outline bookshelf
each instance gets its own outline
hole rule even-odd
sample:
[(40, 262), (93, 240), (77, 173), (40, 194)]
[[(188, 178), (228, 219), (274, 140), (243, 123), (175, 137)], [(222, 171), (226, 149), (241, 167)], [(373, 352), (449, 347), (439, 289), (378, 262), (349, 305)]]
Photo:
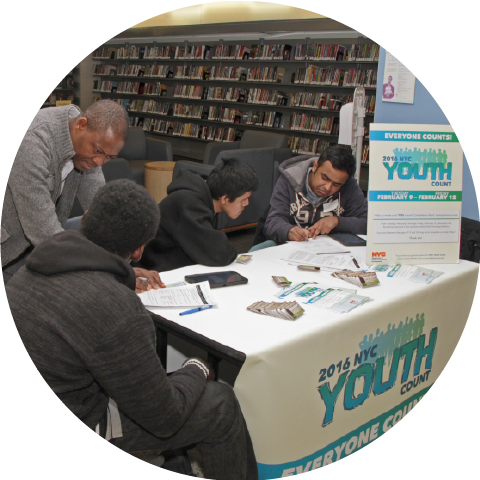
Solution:
[(71, 101), (71, 103), (78, 103), (78, 97), (77, 93), (78, 87), (78, 81), (76, 81), (77, 72), (78, 68), (75, 68), (66, 75), (58, 85), (51, 93), (47, 98), (41, 108), (51, 107), (57, 105), (57, 101)]
[[(290, 148), (296, 153), (321, 153), (329, 144), (338, 142), (339, 109), (342, 105), (352, 100), (355, 87), (361, 85), (366, 88), (367, 128), (374, 116), (379, 46), (365, 39), (335, 39), (335, 44), (328, 40), (299, 39), (280, 44), (260, 39), (252, 42), (225, 42), (221, 40), (205, 44), (187, 41), (168, 44), (157, 42), (117, 45), (105, 45), (93, 52), (93, 92), (97, 97), (114, 99), (128, 110), (132, 125), (141, 125), (148, 134), (170, 137), (175, 154), (202, 159), (205, 142), (238, 140), (246, 129), (267, 129), (290, 135)], [(365, 163), (368, 163), (368, 136), (365, 142)]]

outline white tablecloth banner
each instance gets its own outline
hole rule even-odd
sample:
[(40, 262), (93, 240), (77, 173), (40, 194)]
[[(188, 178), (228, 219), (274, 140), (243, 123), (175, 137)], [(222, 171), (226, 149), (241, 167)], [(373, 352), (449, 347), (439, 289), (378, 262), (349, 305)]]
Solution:
[[(272, 275), (286, 276), (291, 282), (316, 281), (325, 286), (349, 288), (353, 286), (331, 277), (329, 273), (303, 272), (278, 260), (299, 245), (289, 244), (256, 252), (246, 266), (236, 263), (224, 268), (210, 268), (197, 265), (162, 274), (162, 280), (169, 282), (182, 280), (184, 275), (219, 270), (234, 270), (250, 279), (247, 285), (213, 290), (220, 307), (199, 314), (179, 317), (177, 309), (151, 309), (159, 314), (223, 344), (245, 353), (248, 357), (236, 380), (234, 387), (251, 434), (259, 467), (260, 479), (271, 479), (303, 473), (339, 460), (368, 444), (390, 429), (408, 413), (429, 389), (447, 363), (461, 335), (471, 307), (477, 281), (478, 264), (462, 261), (456, 265), (436, 265), (436, 269), (446, 273), (428, 285), (419, 285), (407, 280), (380, 277), (381, 285), (356, 291), (375, 300), (346, 314), (340, 314), (308, 305), (304, 315), (292, 322), (249, 312), (245, 308), (256, 300), (275, 301), (273, 294), (279, 290), (271, 279)], [(365, 248), (352, 248), (352, 253), (365, 259)]]

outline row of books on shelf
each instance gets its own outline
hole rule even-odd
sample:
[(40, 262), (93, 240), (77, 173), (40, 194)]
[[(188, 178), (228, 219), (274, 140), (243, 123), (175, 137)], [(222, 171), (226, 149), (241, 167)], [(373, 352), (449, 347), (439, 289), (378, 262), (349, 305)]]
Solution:
[(142, 126), (144, 131), (175, 136), (201, 139), (209, 141), (226, 142), (239, 141), (243, 132), (231, 127), (224, 127), (204, 126), (194, 123), (185, 123), (177, 121), (168, 121), (161, 119), (142, 118), (138, 117), (132, 117), (131, 126)]
[[(168, 121), (161, 119), (157, 119), (137, 117), (131, 117), (131, 126), (142, 126), (144, 131), (175, 136), (195, 138), (211, 141), (226, 142), (236, 141), (240, 140), (243, 132), (231, 127), (222, 127), (204, 126), (194, 123), (185, 123), (177, 121)], [(294, 153), (319, 155), (328, 147), (337, 143), (320, 139), (315, 139), (293, 136), (288, 139), (288, 148), (291, 148)], [(362, 163), (368, 164), (368, 160), (369, 146), (364, 144), (362, 152)]]
[(180, 65), (176, 66), (166, 65), (144, 65), (130, 64), (117, 67), (113, 65), (94, 65), (93, 75), (116, 76), (139, 77), (185, 79), (229, 81), (253, 81), (276, 82), (282, 83), (285, 73), (285, 69), (276, 66), (270, 67), (256, 67), (248, 68), (232, 66), (214, 66), (210, 67), (199, 65)]
[(335, 135), (339, 135), (339, 123), (337, 118), (329, 117), (318, 117), (313, 115), (309, 115), (301, 113), (294, 113), (290, 116), (289, 129), (292, 130), (297, 130), (309, 132)]
[[(130, 112), (137, 112), (179, 117), (194, 118), (213, 121), (219, 121), (276, 128), (280, 128), (283, 115), (281, 112), (271, 112), (250, 110), (244, 111), (222, 105), (209, 106), (189, 104), (173, 103), (139, 99), (135, 100), (122, 99), (115, 100)], [(338, 135), (339, 131), (338, 119), (331, 117), (320, 117), (298, 113), (293, 113), (290, 117), (288, 128), (292, 130), (334, 135)]]
[[(319, 155), (327, 148), (336, 144), (336, 142), (332, 142), (319, 139), (315, 139), (293, 136), (289, 137), (288, 144), (288, 148), (291, 148), (293, 153), (304, 154), (310, 154)], [(362, 152), (362, 164), (368, 165), (369, 144), (363, 145)], [(351, 148), (349, 145), (345, 147), (351, 152)]]
[(315, 139), (292, 136), (293, 137), (289, 137), (288, 143), (288, 147), (295, 153), (304, 154), (316, 154), (320, 155), (325, 149), (336, 144), (335, 142), (331, 142), (319, 139)]
[[(321, 109), (339, 111), (342, 105), (353, 102), (353, 94), (347, 94), (342, 96), (334, 95), (330, 93), (320, 92), (312, 93), (314, 92), (297, 92), (295, 93), (290, 93), (289, 96), (287, 105), (293, 107), (299, 107), (317, 109)], [(367, 113), (375, 113), (375, 95), (365, 95), (365, 106)]]
[[(256, 104), (307, 108), (339, 111), (342, 105), (353, 101), (353, 94), (340, 96), (324, 92), (297, 92), (288, 94), (278, 90), (256, 88), (246, 89), (234, 87), (220, 87), (178, 84), (173, 87), (173, 96), (170, 90), (170, 97), (188, 99)], [(94, 81), (94, 91), (100, 91), (108, 93), (124, 93), (123, 90), (128, 90), (133, 87), (123, 85), (119, 91), (117, 82), (100, 82)], [(365, 95), (365, 106), (367, 113), (375, 113), (375, 95)], [(157, 83), (154, 90), (158, 96), (167, 97), (169, 90), (168, 85)], [(129, 100), (125, 99), (127, 105)], [(136, 91), (131, 93), (136, 95)], [(145, 87), (142, 92), (145, 93)]]
[[(117, 66), (96, 64), (93, 70), (93, 75), (161, 78), (230, 81), (246, 81), (283, 83), (286, 69), (279, 67), (257, 67), (247, 68), (231, 66), (216, 66), (210, 67), (199, 65), (185, 65), (181, 66), (163, 65), (143, 65), (133, 64)], [(330, 66), (324, 67), (310, 65), (304, 68), (297, 68), (291, 77), (291, 84), (306, 84), (326, 86), (357, 86), (376, 87), (377, 73), (375, 69), (354, 69), (344, 70)]]
[(120, 47), (101, 47), (92, 53), (94, 59), (147, 59), (151, 60), (164, 59), (193, 60), (209, 59), (218, 60), (268, 60), (272, 61), (285, 60), (296, 60), (300, 61), (309, 60), (344, 61), (378, 61), (379, 55), (379, 44), (353, 44), (346, 46), (337, 44), (303, 43), (298, 43), (294, 46), (287, 44), (268, 44), (234, 45), (220, 44), (212, 47), (208, 45), (184, 45), (174, 46), (162, 45), (142, 46), (128, 45)]
[[(177, 84), (174, 88), (173, 97), (188, 98), (200, 100), (220, 101), (269, 105), (305, 107), (321, 109), (339, 110), (341, 105), (348, 102), (342, 100), (348, 96), (339, 97), (330, 93), (322, 92), (313, 93), (305, 92), (287, 93), (277, 90), (258, 88), (247, 89), (234, 87), (202, 87), (197, 85)], [(349, 101), (352, 101), (353, 95), (348, 95)]]
[[(321, 109), (339, 111), (342, 105), (353, 101), (353, 94), (342, 95), (340, 96), (325, 92), (297, 92), (288, 94), (282, 91), (259, 88), (246, 89), (234, 87), (204, 87), (196, 85), (180, 84), (176, 84), (173, 90), (173, 98), (187, 98), (201, 100), (234, 102), (243, 103), (272, 105)], [(365, 107), (368, 113), (374, 113), (375, 109), (375, 95), (365, 95)], [(168, 88), (165, 84), (164, 89)]]
[[(243, 132), (233, 127), (224, 127), (204, 126), (194, 123), (186, 123), (179, 121), (169, 121), (162, 119), (158, 119), (138, 117), (130, 117), (130, 126), (142, 126), (144, 131), (175, 136), (194, 138), (210, 141), (228, 142), (240, 140)], [(290, 136), (288, 142), (288, 148), (291, 148), (294, 153), (319, 155), (328, 147), (337, 143), (316, 138), (309, 138), (294, 136)], [(367, 143), (362, 150), (362, 164), (368, 164), (369, 146)]]
[(313, 65), (303, 68), (297, 68), (293, 74), (291, 83), (300, 84), (322, 85), (343, 86), (353, 86), (376, 87), (377, 79), (377, 71), (373, 69), (354, 69), (344, 70), (332, 67), (321, 67)]
[[(282, 116), (282, 112), (248, 111), (241, 111), (237, 109), (219, 105), (213, 106), (192, 105), (175, 103), (174, 104), (143, 100), (134, 100), (127, 106), (129, 112), (135, 112), (150, 113), (154, 114), (215, 121), (261, 126), (275, 128), (279, 128), (281, 123)], [(125, 107), (124, 103), (119, 101), (119, 103)]]
[[(377, 83), (377, 72), (373, 70), (361, 70), (353, 69), (340, 73), (340, 77), (328, 76), (326, 71), (317, 77), (311, 77), (305, 74), (305, 69), (298, 69), (292, 76), (292, 83), (310, 85), (356, 87), (361, 86), (375, 88)], [(222, 80), (254, 82), (272, 82), (283, 83), (284, 70), (276, 67), (271, 68), (239, 69), (231, 67), (222, 67), (214, 72), (214, 77), (209, 77), (210, 80)], [(153, 83), (137, 80), (116, 82), (116, 80), (93, 80), (93, 90), (109, 91), (107, 87), (99, 87), (102, 85), (112, 85), (116, 87), (122, 83), (150, 89), (149, 85)], [(189, 79), (204, 80), (208, 78), (200, 78), (180, 75), (171, 77), (159, 77), (162, 78), (175, 78), (181, 80)], [(247, 70), (243, 73), (241, 70)]]

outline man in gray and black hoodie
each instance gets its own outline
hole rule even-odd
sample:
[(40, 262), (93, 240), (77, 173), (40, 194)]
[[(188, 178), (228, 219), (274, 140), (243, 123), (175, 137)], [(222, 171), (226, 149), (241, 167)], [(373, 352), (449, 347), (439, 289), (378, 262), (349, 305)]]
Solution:
[(6, 287), (9, 304), (21, 338), (37, 369), (62, 402), (86, 425), (123, 450), (142, 458), (154, 452), (176, 449), (195, 444), (202, 457), (205, 477), (220, 480), (254, 480), (258, 478), (256, 462), (249, 434), (237, 400), (231, 388), (211, 380), (209, 365), (200, 359), (188, 359), (183, 367), (168, 377), (156, 353), (155, 329), (152, 320), (135, 291), (135, 274), (129, 262), (141, 259), (145, 244), (154, 237), (160, 216), (156, 203), (144, 188), (128, 180), (119, 180), (108, 183), (98, 191), (84, 217), (81, 232), (64, 231), (40, 243), (26, 260), (26, 265), (16, 273)]
[(271, 198), (269, 213), (265, 222), (264, 235), (268, 240), (272, 240), (277, 244), (282, 244), (288, 241), (302, 241), (332, 232), (347, 232), (357, 234), (367, 234), (367, 202), (354, 177), (356, 166), (355, 158), (343, 147), (336, 145), (325, 150), (320, 156), (302, 155), (287, 160), (279, 166), (280, 175)]

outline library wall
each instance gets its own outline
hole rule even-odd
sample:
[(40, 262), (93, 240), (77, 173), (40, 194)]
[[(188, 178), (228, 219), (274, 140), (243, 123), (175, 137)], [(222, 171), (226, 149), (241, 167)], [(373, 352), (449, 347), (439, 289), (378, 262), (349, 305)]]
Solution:
[[(416, 78), (414, 104), (409, 104), (391, 103), (382, 101), (382, 87), (386, 53), (385, 49), (380, 48), (380, 52), (378, 68), (378, 78), (376, 96), (376, 100), (375, 123), (384, 123), (431, 124), (449, 125), (449, 121), (444, 114), (441, 108), (422, 83)], [(479, 221), (479, 214), (477, 197), (473, 180), (465, 155), (463, 156), (463, 193), (462, 216)]]

